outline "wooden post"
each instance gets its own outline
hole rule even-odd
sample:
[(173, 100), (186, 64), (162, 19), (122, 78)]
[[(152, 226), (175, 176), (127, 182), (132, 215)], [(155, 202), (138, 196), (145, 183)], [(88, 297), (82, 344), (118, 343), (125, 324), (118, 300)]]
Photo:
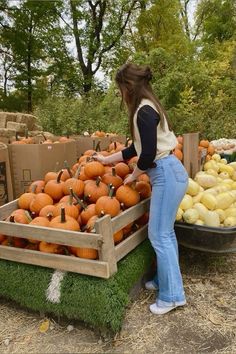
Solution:
[(102, 235), (104, 240), (100, 250), (99, 251), (99, 259), (104, 262), (107, 262), (109, 266), (109, 276), (117, 272), (117, 265), (115, 249), (113, 237), (113, 230), (110, 215), (106, 215), (100, 219), (95, 223), (95, 227), (96, 233), (98, 233)]
[(200, 162), (198, 149), (199, 141), (199, 133), (189, 133), (187, 134), (183, 134), (183, 163), (190, 177), (194, 178), (197, 172), (200, 171)]

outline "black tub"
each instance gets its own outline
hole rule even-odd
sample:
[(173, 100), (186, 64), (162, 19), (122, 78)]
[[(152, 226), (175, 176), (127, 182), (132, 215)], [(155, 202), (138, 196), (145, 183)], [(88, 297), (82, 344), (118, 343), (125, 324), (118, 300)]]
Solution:
[(228, 228), (219, 228), (204, 226), (183, 223), (179, 222), (175, 222), (175, 230), (177, 238), (179, 244), (189, 248), (207, 252), (218, 253), (229, 253), (236, 252), (236, 227)]

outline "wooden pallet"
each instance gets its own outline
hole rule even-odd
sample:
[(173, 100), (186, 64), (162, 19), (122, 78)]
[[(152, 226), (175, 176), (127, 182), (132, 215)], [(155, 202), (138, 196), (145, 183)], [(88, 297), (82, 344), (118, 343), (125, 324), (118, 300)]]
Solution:
[(126, 210), (117, 216), (113, 218), (107, 215), (97, 220), (95, 224), (95, 233), (87, 233), (62, 230), (7, 222), (2, 220), (7, 218), (13, 211), (17, 209), (17, 200), (0, 207), (0, 234), (22, 238), (31, 239), (68, 246), (91, 248), (98, 250), (99, 260), (91, 260), (71, 256), (45, 253), (37, 251), (0, 245), (0, 259), (2, 259), (41, 266), (104, 278), (108, 278), (112, 275), (117, 272), (117, 262), (124, 257), (144, 240), (147, 236), (147, 225), (143, 226), (116, 246), (114, 245), (113, 234), (141, 216), (149, 210), (150, 199), (147, 199), (134, 206)]

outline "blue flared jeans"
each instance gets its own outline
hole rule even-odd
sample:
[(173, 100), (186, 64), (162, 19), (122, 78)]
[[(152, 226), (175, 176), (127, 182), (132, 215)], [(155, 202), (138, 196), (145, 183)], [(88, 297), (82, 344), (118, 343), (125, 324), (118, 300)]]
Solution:
[(182, 163), (173, 155), (168, 156), (155, 161), (156, 167), (147, 170), (152, 187), (152, 191), (148, 229), (148, 236), (156, 254), (157, 260), (157, 272), (154, 281), (159, 289), (158, 299), (167, 302), (185, 301), (185, 296), (181, 274), (179, 265), (178, 246), (174, 229), (174, 223), (179, 205), (186, 191), (188, 184), (188, 175)]

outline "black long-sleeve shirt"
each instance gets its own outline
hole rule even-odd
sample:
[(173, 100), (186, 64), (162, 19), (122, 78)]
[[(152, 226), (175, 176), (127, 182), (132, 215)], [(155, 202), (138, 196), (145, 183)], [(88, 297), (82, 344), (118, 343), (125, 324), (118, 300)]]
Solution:
[[(152, 107), (148, 105), (144, 105), (138, 110), (137, 115), (137, 124), (140, 136), (141, 144), (141, 153), (137, 163), (137, 167), (141, 170), (146, 170), (151, 167), (156, 155), (157, 147), (157, 127), (160, 121), (160, 116)], [(122, 150), (122, 155), (124, 160), (128, 160), (132, 157), (137, 155), (134, 144), (133, 142), (128, 148)]]

